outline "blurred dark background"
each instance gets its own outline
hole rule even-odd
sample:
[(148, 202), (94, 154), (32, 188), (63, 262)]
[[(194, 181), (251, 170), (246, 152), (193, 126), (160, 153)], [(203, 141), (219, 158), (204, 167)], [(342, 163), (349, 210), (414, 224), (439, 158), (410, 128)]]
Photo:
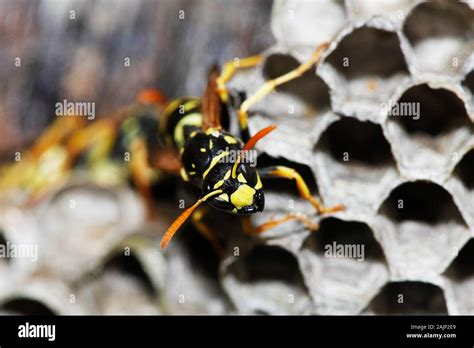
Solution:
[(0, 0), (0, 158), (8, 159), (14, 151), (29, 144), (54, 118), (55, 103), (63, 100), (96, 102), (96, 117), (103, 117), (118, 107), (133, 101), (138, 91), (148, 87), (159, 88), (169, 98), (185, 95), (201, 95), (210, 65), (215, 62), (222, 63), (229, 59), (255, 54), (270, 46), (274, 41), (270, 31), (271, 0), (42, 0), (36, 1)]

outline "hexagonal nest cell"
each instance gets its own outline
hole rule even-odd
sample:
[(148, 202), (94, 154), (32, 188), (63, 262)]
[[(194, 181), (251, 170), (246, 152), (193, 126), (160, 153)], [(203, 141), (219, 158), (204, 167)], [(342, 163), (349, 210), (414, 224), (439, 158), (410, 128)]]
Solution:
[(272, 28), (273, 34), (279, 43), (287, 47), (296, 46), (312, 46), (324, 41), (329, 41), (343, 28), (346, 23), (347, 17), (347, 10), (343, 1), (338, 0), (334, 1), (291, 0), (285, 1), (275, 1), (272, 16)]
[[(266, 137), (256, 147), (275, 157), (280, 156), (291, 157), (290, 152), (299, 159), (306, 158), (306, 152), (310, 151), (326, 121), (332, 115), (329, 94), (329, 87), (321, 77), (315, 76), (313, 71), (308, 71), (299, 78), (277, 87), (271, 94), (250, 108), (253, 115), (249, 120), (251, 132), (255, 132), (271, 124), (277, 124), (278, 128), (270, 137)], [(265, 79), (272, 79), (282, 75), (299, 66), (302, 61), (298, 61), (293, 55), (276, 50), (270, 52), (262, 65), (257, 68), (258, 79), (254, 77), (259, 83), (248, 90), (253, 77), (244, 76), (236, 78), (237, 82), (236, 90), (243, 89), (247, 92), (247, 96), (252, 95)], [(291, 150), (297, 147), (301, 150), (297, 152)], [(302, 132), (308, 135), (301, 138)]]
[(412, 87), (406, 91), (392, 108), (390, 121), (398, 122), (410, 136), (415, 136), (419, 133), (436, 139), (443, 134), (449, 133), (463, 127), (470, 128), (470, 122), (464, 104), (453, 92), (443, 89), (432, 89), (426, 84)]
[(315, 311), (320, 314), (338, 313), (343, 314), (357, 314), (388, 280), (388, 267), (382, 247), (375, 238), (371, 229), (367, 224), (356, 221), (346, 221), (335, 218), (326, 218), (321, 221), (319, 230), (306, 238), (299, 256), (302, 270), (311, 294), (316, 304)]
[[(280, 94), (289, 94), (299, 99), (303, 102), (310, 108), (305, 114), (320, 113), (318, 112), (324, 111), (330, 107), (329, 95), (329, 91), (323, 80), (319, 77), (314, 75), (313, 71), (308, 71), (297, 79), (277, 87), (276, 91)], [(300, 62), (290, 55), (279, 54), (277, 53), (269, 56), (264, 63), (263, 74), (266, 79), (274, 79), (296, 68), (300, 65)]]
[[(273, 246), (256, 246), (244, 259), (244, 267), (245, 273), (239, 273), (240, 281), (244, 280), (250, 283), (257, 283), (261, 281), (270, 281), (285, 282), (294, 285), (303, 287), (303, 280), (301, 274), (298, 270), (298, 264), (294, 256), (279, 247)], [(274, 267), (274, 265), (279, 263), (280, 267)]]
[(0, 305), (0, 313), (6, 314), (21, 315), (37, 315), (44, 316), (55, 315), (56, 313), (52, 311), (49, 307), (40, 301), (35, 299), (27, 298), (22, 298), (13, 298), (6, 301)]
[(388, 216), (392, 220), (397, 222), (408, 221), (406, 220), (424, 222), (433, 225), (443, 222), (447, 222), (451, 221), (460, 224), (465, 224), (459, 210), (454, 203), (452, 197), (445, 189), (438, 185), (430, 182), (418, 181), (419, 182), (406, 183), (398, 187), (392, 191), (389, 197), (383, 204), (380, 209), (381, 214)]
[(264, 245), (258, 245), (234, 262), (228, 266), (223, 276), (223, 283), (232, 300), (239, 311), (249, 314), (279, 314), (286, 313), (301, 314), (307, 311), (311, 307), (307, 289), (296, 258), (289, 252), (278, 246)]
[(408, 88), (393, 105), (384, 125), (385, 133), (391, 142), (393, 151), (403, 175), (409, 177), (414, 177), (413, 173), (418, 173), (428, 178), (442, 179), (449, 175), (453, 163), (452, 158), (454, 153), (460, 153), (468, 145), (472, 138), (473, 125), (468, 116), (464, 102), (453, 91), (442, 88), (433, 88), (426, 84), (420, 84)]
[(339, 112), (351, 115), (357, 114), (366, 119), (370, 117), (377, 119), (380, 113), (380, 104), (387, 101), (390, 97), (409, 76), (408, 67), (401, 49), (399, 39), (396, 32), (365, 26), (356, 28), (341, 39), (337, 46), (324, 61), (319, 71), (324, 80), (331, 86), (333, 107)]
[(330, 64), (348, 80), (360, 78), (377, 77), (389, 77), (398, 73), (408, 73), (407, 66), (402, 52), (400, 49), (400, 44), (396, 33), (369, 27), (362, 27), (354, 30), (339, 42), (337, 49), (326, 58), (326, 62)]
[(318, 144), (319, 150), (328, 152), (330, 156), (340, 163), (345, 163), (349, 166), (357, 167), (362, 166), (376, 168), (384, 166), (395, 166), (395, 162), (391, 152), (390, 145), (384, 136), (380, 125), (368, 121), (362, 122), (354, 118), (344, 117), (330, 125), (321, 138)]
[(394, 282), (386, 285), (379, 294), (372, 301), (366, 311), (369, 314), (384, 315), (443, 315), (447, 314), (447, 310), (446, 303), (442, 289), (437, 286), (432, 284), (414, 281), (409, 281), (405, 282)]
[(425, 181), (417, 181), (402, 184), (392, 191), (380, 208), (377, 219), (380, 224), (377, 229), (380, 235), (390, 263), (394, 273), (402, 277), (417, 277), (428, 274), (434, 275), (444, 270), (452, 259), (454, 250), (464, 243), (469, 236), (469, 229), (450, 193), (445, 189), (437, 184)]
[(103, 267), (102, 274), (106, 272), (115, 272), (120, 273), (126, 275), (136, 283), (143, 288), (145, 292), (152, 296), (156, 295), (153, 283), (149, 275), (145, 271), (143, 267), (140, 263), (136, 256), (133, 256), (133, 250), (130, 254), (120, 253), (109, 258), (105, 263)]
[[(306, 240), (304, 247), (310, 249), (315, 253), (322, 255), (327, 254), (329, 247), (334, 245), (349, 246), (359, 246), (363, 251), (363, 255), (345, 255), (344, 253), (338, 256), (336, 249), (334, 254), (324, 255), (329, 259), (339, 257), (353, 259), (359, 262), (366, 260), (370, 262), (375, 262), (386, 263), (382, 248), (374, 237), (373, 233), (369, 226), (363, 222), (351, 221), (345, 221), (330, 217), (321, 221), (318, 233), (311, 234)], [(340, 249), (345, 251), (345, 248)]]
[(323, 187), (325, 195), (330, 196), (332, 201), (356, 208), (363, 205), (375, 209), (380, 198), (397, 183), (396, 163), (392, 154), (390, 145), (384, 136), (381, 126), (369, 121), (361, 121), (355, 118), (343, 117), (328, 126), (324, 132), (315, 148), (315, 156), (314, 169), (318, 176), (328, 180)]
[(88, 299), (91, 306), (97, 308), (100, 313), (113, 315), (117, 314), (130, 313), (157, 314), (155, 307), (156, 292), (150, 276), (145, 270), (133, 253), (127, 254), (123, 252), (110, 256), (96, 273), (84, 279), (77, 285), (80, 297)]

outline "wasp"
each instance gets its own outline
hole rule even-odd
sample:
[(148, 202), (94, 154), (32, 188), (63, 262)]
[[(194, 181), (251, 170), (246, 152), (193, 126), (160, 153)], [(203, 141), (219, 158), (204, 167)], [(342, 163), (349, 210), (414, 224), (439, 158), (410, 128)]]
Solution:
[(162, 178), (162, 173), (151, 165), (154, 156), (159, 147), (157, 139), (159, 114), (166, 102), (162, 93), (153, 89), (145, 89), (139, 93), (134, 104), (123, 107), (110, 117), (102, 117), (88, 125), (84, 117), (59, 117), (33, 144), (26, 152), (25, 156), (18, 162), (5, 168), (5, 174), (0, 183), (0, 192), (14, 187), (22, 190), (28, 195), (27, 204), (33, 203), (66, 181), (75, 169), (85, 169), (92, 181), (101, 185), (112, 186), (129, 178), (143, 199), (148, 217), (155, 215), (151, 194), (151, 186)]
[[(225, 114), (232, 114), (231, 94), (225, 85), (239, 69), (254, 67), (264, 59), (261, 55), (241, 59), (237, 67), (232, 60), (224, 64), (221, 74), (215, 66), (211, 71), (208, 83), (202, 98), (188, 97), (177, 99), (168, 104), (160, 117), (160, 135), (166, 144), (179, 152), (182, 165), (180, 171), (182, 179), (198, 187), (201, 192), (200, 198), (191, 206), (182, 212), (178, 218), (170, 225), (161, 240), (161, 248), (165, 249), (172, 238), (187, 219), (193, 215), (198, 207), (205, 202), (212, 207), (228, 213), (246, 216), (264, 211), (265, 201), (262, 179), (281, 178), (295, 181), (300, 196), (311, 203), (319, 214), (331, 213), (342, 210), (343, 206), (325, 207), (313, 196), (301, 175), (292, 168), (284, 166), (275, 166), (258, 169), (243, 160), (245, 154), (252, 149), (259, 140), (275, 130), (276, 126), (272, 125), (259, 131), (251, 137), (248, 127), (248, 110), (257, 102), (273, 91), (279, 86), (301, 76), (318, 62), (323, 51), (329, 46), (325, 43), (317, 47), (310, 59), (284, 75), (265, 82), (256, 92), (241, 103), (233, 114), (237, 115), (240, 131), (239, 137), (232, 135), (222, 127), (221, 121)], [(289, 214), (279, 219), (273, 219), (253, 229), (246, 224), (248, 234), (260, 233), (283, 222), (296, 219), (314, 227), (307, 216), (300, 214)], [(218, 243), (213, 232), (201, 228), (201, 231), (216, 247)], [(232, 159), (234, 153), (240, 154)]]

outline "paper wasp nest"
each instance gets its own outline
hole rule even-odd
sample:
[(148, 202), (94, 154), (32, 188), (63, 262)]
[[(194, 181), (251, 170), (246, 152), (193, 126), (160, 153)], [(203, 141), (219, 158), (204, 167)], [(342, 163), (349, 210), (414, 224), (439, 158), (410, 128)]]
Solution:
[[(474, 14), (472, 4), (460, 2), (376, 1), (282, 1), (274, 3), (272, 29), (278, 43), (265, 52), (266, 61), (262, 69), (243, 74), (234, 83), (234, 87), (254, 91), (264, 78), (274, 78), (307, 59), (317, 45), (325, 41), (332, 42), (316, 72), (307, 73), (300, 81), (289, 83), (254, 108), (255, 115), (250, 122), (251, 129), (256, 130), (270, 123), (278, 123), (283, 130), (261, 142), (258, 147), (276, 160), (282, 158), (306, 165), (314, 176), (319, 194), (327, 205), (341, 203), (348, 207), (346, 211), (320, 219), (320, 230), (312, 234), (293, 226), (293, 234), (279, 239), (285, 228), (261, 236), (261, 244), (251, 252), (261, 255), (253, 263), (237, 260), (223, 272), (224, 285), (239, 309), (246, 312), (344, 314), (372, 313), (377, 314), (461, 314), (474, 313), (474, 189), (474, 114), (473, 110)], [(280, 268), (285, 264), (293, 266), (277, 289), (276, 278), (268, 283), (264, 275), (257, 279), (239, 278), (239, 274), (250, 274), (261, 262)], [(288, 203), (275, 191), (274, 200), (268, 199), (267, 217)], [(294, 303), (282, 301), (278, 291), (294, 294)], [(332, 257), (339, 246), (343, 257)], [(261, 300), (249, 303), (250, 295)], [(364, 249), (359, 255), (356, 246)]]
[[(164, 256), (159, 249), (156, 230), (164, 231), (179, 210), (172, 204), (158, 206), (162, 215), (158, 222), (142, 226), (138, 200), (129, 189), (97, 190), (83, 185), (66, 187), (30, 215), (11, 208), (4, 210), (3, 236), (6, 241), (52, 243), (45, 265), (13, 260), (0, 264), (0, 278), (1, 300), (2, 312), (24, 312), (25, 302), (30, 311), (66, 313), (323, 314), (474, 314), (474, 3), (470, 1), (361, 0), (331, 1), (275, 0), (271, 24), (276, 44), (264, 52), (265, 62), (260, 67), (239, 73), (229, 85), (250, 95), (267, 79), (276, 77), (304, 62), (321, 42), (331, 41), (317, 69), (282, 87), (251, 109), (250, 130), (254, 132), (269, 124), (278, 124), (278, 130), (257, 144), (261, 154), (258, 165), (282, 163), (296, 167), (327, 206), (344, 203), (346, 210), (329, 216), (315, 216), (313, 208), (299, 198), (292, 183), (277, 182), (266, 189), (266, 211), (252, 220), (255, 225), (289, 212), (309, 213), (321, 227), (313, 234), (299, 222), (288, 222), (253, 239), (241, 234), (238, 218), (214, 214), (212, 223), (227, 236), (227, 254), (220, 262), (208, 243), (190, 226), (185, 228)], [(68, 202), (71, 194), (83, 212), (64, 210), (61, 200)], [(87, 209), (92, 199), (100, 203), (101, 215)], [(65, 230), (56, 217), (70, 220), (75, 229)]]

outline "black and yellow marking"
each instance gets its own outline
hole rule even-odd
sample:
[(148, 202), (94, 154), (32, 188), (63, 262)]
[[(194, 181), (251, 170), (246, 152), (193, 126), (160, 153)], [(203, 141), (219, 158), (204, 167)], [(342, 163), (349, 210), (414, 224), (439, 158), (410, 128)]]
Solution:
[(160, 117), (160, 123), (159, 130), (161, 139), (167, 146), (171, 146), (180, 149), (184, 147), (185, 140), (189, 137), (191, 133), (201, 128), (203, 120), (202, 114), (200, 110), (201, 102), (199, 98), (195, 97), (184, 97), (172, 101), (166, 106)]
[(211, 128), (206, 131), (200, 130), (191, 134), (185, 140), (185, 145), (181, 157), (184, 175), (189, 181), (200, 187), (203, 181), (214, 167), (220, 162), (225, 161), (225, 157), (229, 155), (232, 151), (237, 151), (242, 148), (243, 144), (238, 139), (219, 129)]
[[(245, 158), (241, 154), (252, 149), (257, 142), (275, 129), (275, 126), (266, 127), (250, 137), (247, 118), (250, 108), (280, 85), (299, 77), (314, 66), (318, 62), (323, 51), (329, 46), (325, 43), (319, 46), (307, 62), (303, 63), (296, 68), (281, 76), (267, 82), (252, 95), (236, 106), (236, 100), (244, 99), (239, 94), (237, 99), (227, 90), (225, 83), (230, 79), (237, 69), (254, 66), (262, 61), (262, 56), (249, 57), (238, 62), (227, 62), (220, 76), (216, 67), (211, 69), (207, 86), (201, 101), (192, 97), (177, 99), (166, 108), (161, 120), (160, 131), (167, 144), (176, 147), (181, 155), (182, 168), (181, 173), (183, 180), (188, 181), (201, 188), (201, 197), (195, 204), (184, 211), (167, 230), (161, 244), (164, 249), (172, 237), (186, 220), (202, 202), (206, 202), (214, 208), (236, 214), (251, 214), (262, 211), (264, 207), (263, 185), (259, 174), (254, 166), (244, 162)], [(300, 196), (310, 202), (320, 214), (342, 210), (341, 206), (326, 208), (312, 195), (302, 177), (292, 168), (278, 166), (262, 169), (262, 177), (291, 179), (295, 181)], [(299, 220), (311, 228), (316, 227), (305, 214), (292, 213), (277, 220), (271, 220), (253, 231), (261, 232), (286, 221)], [(226, 110), (228, 115), (234, 114), (238, 117), (241, 139), (221, 130), (227, 128), (221, 123)], [(205, 226), (201, 226), (202, 233), (210, 235), (210, 231)], [(223, 106), (233, 106), (228, 110)], [(202, 219), (197, 219), (199, 224)]]

